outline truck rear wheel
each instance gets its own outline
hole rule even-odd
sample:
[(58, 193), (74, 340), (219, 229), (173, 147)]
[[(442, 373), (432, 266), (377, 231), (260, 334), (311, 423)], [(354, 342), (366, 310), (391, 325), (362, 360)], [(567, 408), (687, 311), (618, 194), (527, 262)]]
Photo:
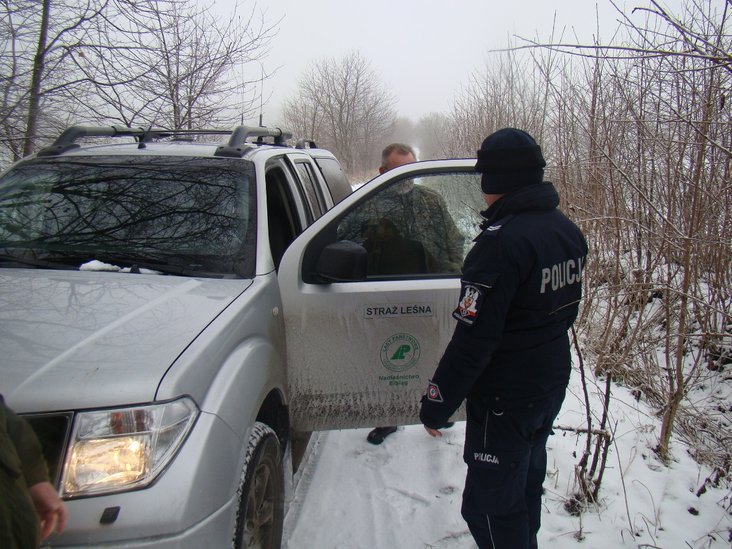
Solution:
[(283, 524), (284, 478), (281, 449), (277, 436), (271, 428), (264, 423), (256, 422), (252, 431), (247, 449), (246, 462), (239, 491), (239, 504), (234, 543), (235, 549), (278, 549), (281, 544)]

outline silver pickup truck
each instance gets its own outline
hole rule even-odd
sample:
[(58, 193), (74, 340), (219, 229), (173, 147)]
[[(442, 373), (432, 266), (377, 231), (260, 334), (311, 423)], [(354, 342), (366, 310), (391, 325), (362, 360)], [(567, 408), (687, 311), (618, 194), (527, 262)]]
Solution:
[[(415, 423), (421, 394), (452, 332), (459, 284), (459, 264), (475, 236), (482, 202), (473, 159), (418, 162), (387, 172), (352, 192), (335, 156), (308, 143), (287, 146), (288, 135), (276, 129), (239, 127), (232, 132), (74, 126), (65, 131), (53, 145), (9, 168), (0, 178), (0, 390), (10, 407), (30, 421), (43, 445), (50, 472), (70, 512), (66, 531), (47, 540), (57, 547), (280, 547), (288, 487), (298, 460), (293, 455), (293, 434), (315, 430)], [(224, 132), (223, 143), (209, 137)]]

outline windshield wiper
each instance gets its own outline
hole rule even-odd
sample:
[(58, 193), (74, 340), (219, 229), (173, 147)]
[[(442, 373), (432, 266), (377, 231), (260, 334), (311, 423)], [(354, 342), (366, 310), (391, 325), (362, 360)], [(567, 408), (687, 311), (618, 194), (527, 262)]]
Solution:
[(185, 276), (194, 276), (216, 278), (222, 278), (232, 276), (227, 273), (210, 270), (199, 262), (193, 260), (188, 264), (182, 264), (180, 260), (185, 260), (186, 256), (175, 256), (171, 259), (178, 260), (172, 263), (169, 259), (158, 259), (140, 258), (132, 255), (99, 252), (87, 254), (90, 260), (84, 263), (84, 270), (106, 270), (102, 267), (98, 268), (88, 264), (94, 260), (120, 268), (118, 272), (127, 272), (140, 275), (141, 269), (146, 269), (162, 274)]
[[(220, 278), (238, 278), (237, 274), (225, 268), (223, 269), (210, 265), (201, 257), (180, 255), (155, 257), (151, 256), (141, 257), (135, 254), (99, 250), (57, 249), (50, 248), (36, 249), (16, 247), (4, 248), (0, 247), (0, 267), (30, 267), (52, 269), (118, 272), (138, 274), (146, 270), (161, 274), (195, 277)], [(13, 250), (17, 253), (7, 253)]]
[(0, 253), (0, 265), (7, 267), (16, 264), (23, 266), (31, 266), (37, 268), (45, 268), (69, 270), (76, 270), (78, 265), (69, 265), (68, 263), (51, 260), (45, 258), (41, 259), (23, 255), (15, 255), (4, 253)]

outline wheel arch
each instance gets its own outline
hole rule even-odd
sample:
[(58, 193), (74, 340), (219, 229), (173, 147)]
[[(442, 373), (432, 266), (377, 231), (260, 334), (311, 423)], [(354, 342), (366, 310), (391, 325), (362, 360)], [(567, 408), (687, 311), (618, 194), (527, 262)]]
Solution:
[(201, 405), (201, 411), (215, 414), (225, 421), (236, 435), (241, 438), (241, 446), (246, 446), (254, 423), (259, 420), (268, 425), (276, 432), (281, 442), (289, 426), (289, 417), (285, 391), (284, 358), (267, 338), (253, 337), (242, 342), (229, 356), (218, 372)]
[(273, 389), (267, 395), (261, 405), (256, 417), (256, 421), (262, 422), (270, 427), (275, 433), (280, 443), (281, 449), (283, 456), (289, 447), (290, 443), (290, 424), (289, 409), (284, 400), (284, 396), (279, 389)]

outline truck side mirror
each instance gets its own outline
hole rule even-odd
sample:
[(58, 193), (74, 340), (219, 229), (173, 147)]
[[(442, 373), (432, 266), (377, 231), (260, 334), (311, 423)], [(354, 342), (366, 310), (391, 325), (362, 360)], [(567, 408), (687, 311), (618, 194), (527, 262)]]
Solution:
[(316, 262), (316, 273), (326, 283), (336, 282), (361, 281), (366, 280), (367, 272), (367, 252), (364, 247), (351, 241), (344, 240), (327, 245), (321, 252)]

